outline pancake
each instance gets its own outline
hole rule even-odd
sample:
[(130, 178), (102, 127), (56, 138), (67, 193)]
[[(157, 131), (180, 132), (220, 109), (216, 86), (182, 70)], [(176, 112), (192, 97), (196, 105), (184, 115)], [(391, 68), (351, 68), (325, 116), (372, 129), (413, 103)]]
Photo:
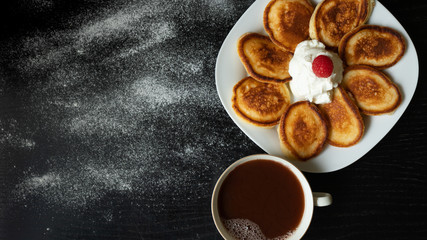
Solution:
[(301, 101), (291, 104), (282, 116), (279, 125), (278, 130), (280, 145), (283, 152), (289, 158), (301, 160), (307, 160), (319, 154), (323, 150), (327, 137), (328, 132), (326, 122), (319, 109), (313, 104), (307, 101)]
[(311, 15), (309, 31), (311, 39), (316, 39), (322, 42), (327, 46), (335, 50), (339, 45), (341, 38), (347, 33), (366, 22), (370, 16), (375, 4), (375, 0), (322, 0), (316, 7), (312, 16)]
[(285, 83), (276, 83), (278, 84), (258, 82), (251, 77), (246, 77), (238, 82), (233, 89), (232, 106), (237, 115), (247, 122), (254, 125), (262, 127), (272, 127), (278, 123), (282, 115), (290, 103), (290, 93)]
[(330, 103), (317, 105), (325, 116), (328, 128), (328, 140), (329, 144), (339, 147), (349, 147), (355, 145), (362, 138), (364, 131), (364, 123), (357, 106), (342, 87), (338, 87), (333, 90), (333, 99)]
[(283, 50), (276, 45), (266, 36), (255, 33), (249, 33), (242, 36), (239, 40), (237, 46), (239, 56), (245, 68), (250, 76), (259, 81), (266, 82), (287, 82), (291, 80), (288, 70), (290, 61), (293, 56), (291, 52)]
[(271, 0), (265, 9), (263, 19), (264, 28), (274, 43), (284, 49), (289, 51), (294, 52), (297, 44), (309, 38), (309, 22), (314, 8), (308, 0)]
[(360, 64), (372, 66), (379, 69), (384, 69), (392, 66), (398, 62), (402, 57), (405, 51), (406, 47), (405, 41), (402, 35), (396, 31), (390, 28), (374, 25), (364, 25), (357, 28), (345, 35), (341, 41), (339, 47), (339, 54), (343, 61), (348, 65), (353, 65)]
[(390, 78), (381, 71), (371, 67), (362, 65), (353, 65), (345, 68), (343, 79), (341, 85), (352, 95), (355, 100), (357, 105), (362, 113), (368, 115), (379, 115), (389, 113), (393, 113), (401, 103), (401, 94), (399, 88), (390, 79)]

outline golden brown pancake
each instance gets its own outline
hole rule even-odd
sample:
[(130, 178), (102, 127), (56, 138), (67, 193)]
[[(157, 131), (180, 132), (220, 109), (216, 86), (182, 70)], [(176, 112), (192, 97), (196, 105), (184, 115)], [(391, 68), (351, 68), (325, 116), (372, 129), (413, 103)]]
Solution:
[(310, 21), (310, 36), (312, 39), (316, 39), (322, 42), (327, 46), (335, 49), (337, 48), (342, 37), (353, 29), (365, 23), (369, 18), (375, 4), (375, 0), (322, 0), (316, 7)]
[(328, 132), (326, 122), (319, 109), (313, 104), (307, 101), (299, 101), (289, 106), (285, 113), (281, 117), (278, 129), (279, 139), (282, 151), (288, 157), (293, 159), (306, 160), (318, 155), (323, 149), (326, 141)]
[(328, 128), (328, 141), (331, 145), (339, 147), (347, 147), (355, 145), (362, 138), (364, 131), (364, 123), (357, 106), (342, 87), (338, 87), (333, 90), (333, 99), (330, 103), (317, 105), (325, 116)]
[(255, 33), (249, 33), (242, 36), (239, 40), (237, 46), (239, 56), (249, 75), (258, 81), (267, 82), (286, 82), (291, 80), (288, 70), (289, 68), (289, 62), (293, 56), (291, 52), (283, 50), (276, 45), (266, 36)]
[(357, 105), (362, 113), (369, 115), (379, 115), (387, 113), (393, 113), (401, 103), (401, 94), (399, 88), (381, 71), (371, 67), (362, 65), (353, 65), (345, 68), (343, 79), (341, 85), (352, 95), (355, 100)]
[(391, 28), (374, 25), (364, 25), (357, 28), (345, 35), (341, 41), (339, 47), (339, 54), (342, 60), (348, 65), (362, 64), (372, 66), (379, 69), (384, 69), (392, 66), (400, 60), (405, 52), (406, 46), (403, 36), (399, 33)]
[(309, 22), (314, 8), (308, 0), (271, 0), (264, 10), (264, 19), (263, 17), (264, 28), (273, 42), (282, 48), (294, 52), (297, 44), (309, 38)]
[(290, 93), (285, 83), (265, 83), (254, 80), (252, 77), (246, 77), (236, 84), (233, 89), (232, 106), (237, 115), (249, 123), (257, 126), (266, 127), (271, 127), (275, 125), (279, 122), (280, 118), (290, 103)]

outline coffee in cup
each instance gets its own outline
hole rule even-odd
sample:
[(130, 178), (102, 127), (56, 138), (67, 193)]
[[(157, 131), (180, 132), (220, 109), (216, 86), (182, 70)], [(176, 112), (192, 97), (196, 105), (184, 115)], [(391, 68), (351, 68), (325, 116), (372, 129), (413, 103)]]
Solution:
[[(303, 236), (310, 223), (313, 210), (313, 194), (307, 181), (300, 171), (290, 163), (280, 158), (269, 155), (252, 155), (233, 163), (220, 177), (215, 187), (212, 199), (212, 212), (215, 224), (222, 236), (226, 239), (298, 239)], [(323, 205), (328, 205), (332, 202), (330, 195), (322, 194)]]

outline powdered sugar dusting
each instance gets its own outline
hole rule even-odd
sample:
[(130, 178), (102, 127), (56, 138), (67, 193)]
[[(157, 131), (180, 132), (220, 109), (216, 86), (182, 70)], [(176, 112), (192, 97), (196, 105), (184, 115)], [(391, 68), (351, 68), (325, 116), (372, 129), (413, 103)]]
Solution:
[(31, 150), (36, 147), (36, 143), (31, 137), (31, 133), (29, 133), (24, 129), (20, 129), (19, 124), (16, 119), (9, 119), (5, 120), (0, 120), (0, 146), (3, 146), (3, 148), (0, 148), (0, 154), (5, 147), (10, 147), (21, 150)]
[(119, 11), (103, 19), (94, 22), (84, 26), (79, 30), (77, 36), (79, 37), (79, 41), (84, 42), (90, 42), (99, 38), (107, 38), (112, 36), (110, 35), (117, 35), (123, 33), (132, 29), (132, 24), (137, 23), (141, 16), (138, 12), (134, 11), (130, 12), (127, 12), (119, 10)]
[[(137, 3), (133, 1), (107, 9), (100, 9), (93, 14), (85, 12), (70, 21), (69, 26), (56, 31), (36, 32), (19, 40), (19, 48), (9, 52), (14, 59), (12, 68), (16, 71), (23, 85), (16, 94), (25, 98), (20, 109), (24, 113), (21, 119), (0, 120), (0, 145), (26, 148), (38, 162), (29, 165), (13, 192), (15, 201), (28, 203), (37, 198), (52, 207), (56, 206), (78, 213), (90, 207), (95, 207), (98, 202), (112, 194), (120, 195), (136, 203), (149, 199), (152, 204), (162, 205), (162, 195), (183, 196), (188, 200), (210, 195), (211, 173), (219, 170), (218, 158), (229, 158), (228, 150), (235, 147), (234, 138), (225, 138), (223, 132), (234, 132), (237, 139), (244, 135), (233, 125), (219, 129), (212, 125), (212, 118), (219, 122), (229, 122), (216, 93), (213, 70), (218, 47), (212, 45), (212, 35), (207, 34), (201, 35), (199, 30), (210, 24), (221, 24), (234, 13), (233, 2), (228, 0), (212, 1), (193, 1)], [(112, 212), (105, 212), (105, 221), (112, 221)], [(243, 142), (236, 151), (249, 147)], [(212, 149), (221, 149), (215, 156), (211, 155)], [(194, 185), (196, 179), (207, 180)]]
[(189, 94), (189, 90), (183, 88), (181, 93), (172, 88), (165, 85), (161, 79), (149, 76), (136, 80), (131, 86), (132, 90), (134, 90), (132, 98), (141, 98), (145, 100), (150, 103), (149, 107), (158, 107), (162, 105), (175, 103), (183, 99), (187, 98)]

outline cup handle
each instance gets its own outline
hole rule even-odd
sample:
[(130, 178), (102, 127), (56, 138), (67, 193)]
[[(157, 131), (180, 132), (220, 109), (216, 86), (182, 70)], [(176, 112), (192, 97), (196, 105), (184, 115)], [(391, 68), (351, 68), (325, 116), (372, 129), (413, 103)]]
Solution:
[(314, 206), (320, 207), (327, 206), (331, 205), (332, 203), (332, 195), (328, 193), (322, 192), (313, 192), (313, 198)]

